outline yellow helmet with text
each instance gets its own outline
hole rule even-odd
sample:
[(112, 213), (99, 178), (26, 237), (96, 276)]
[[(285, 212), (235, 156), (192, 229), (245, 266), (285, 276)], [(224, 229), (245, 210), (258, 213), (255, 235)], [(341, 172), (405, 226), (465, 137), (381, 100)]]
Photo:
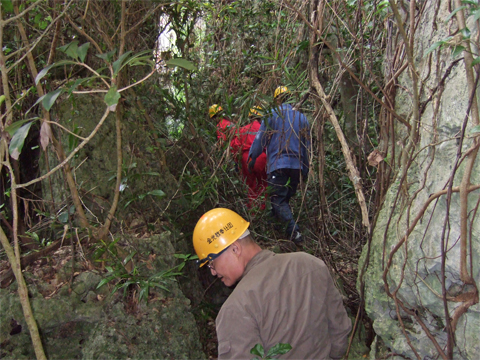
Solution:
[(250, 224), (234, 211), (224, 208), (215, 208), (204, 214), (197, 223), (193, 233), (193, 243), (195, 251), (199, 259), (199, 268), (214, 259), (224, 250), (237, 240), (248, 228)]
[(219, 105), (217, 104), (213, 104), (213, 105), (209, 107), (209, 114), (210, 118), (214, 117), (217, 114), (224, 109)]
[(290, 92), (286, 86), (280, 86), (276, 88), (274, 94), (274, 99), (281, 95), (285, 93), (289, 93)]
[(259, 106), (253, 106), (249, 111), (248, 117), (262, 117), (263, 115), (263, 109)]

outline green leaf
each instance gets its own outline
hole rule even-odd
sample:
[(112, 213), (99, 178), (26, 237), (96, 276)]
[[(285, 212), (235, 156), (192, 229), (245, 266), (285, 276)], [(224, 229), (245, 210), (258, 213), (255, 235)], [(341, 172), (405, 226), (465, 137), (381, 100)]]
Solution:
[(63, 223), (66, 224), (68, 221), (68, 217), (69, 215), (67, 211), (62, 212), (58, 217), (58, 220)]
[(476, 65), (476, 64), (480, 63), (480, 57), (475, 58), (472, 62), (472, 66)]
[(77, 64), (76, 62), (69, 60), (63, 60), (56, 63), (50, 65), (40, 71), (37, 76), (35, 80), (35, 84), (38, 84), (41, 79), (45, 76), (52, 67), (56, 67), (70, 64), (73, 65)]
[(142, 288), (139, 294), (139, 303), (143, 298), (145, 296), (147, 300), (148, 296), (146, 296), (147, 290), (146, 288)]
[(108, 283), (111, 279), (109, 278), (104, 278), (106, 279), (102, 279), (99, 284), (98, 283), (97, 289)]
[(30, 128), (33, 123), (34, 122), (29, 122), (18, 129), (14, 134), (10, 142), (9, 148), (9, 152), (12, 158), (16, 160), (18, 160), (20, 154), (23, 148), (24, 144), (24, 142), (28, 134)]
[(256, 344), (250, 351), (251, 354), (254, 355), (259, 356), (261, 358), (265, 357), (264, 356), (264, 349), (262, 345), (260, 344)]
[(474, 21), (477, 21), (480, 17), (480, 9), (478, 9), (472, 12), (472, 16), (474, 17)]
[(3, 10), (8, 13), (13, 13), (13, 5), (11, 0), (1, 0), (1, 5)]
[(78, 56), (80, 59), (83, 64), (85, 59), (85, 58), (89, 48), (90, 44), (89, 42), (88, 42), (78, 47), (77, 52)]
[(137, 251), (134, 251), (128, 255), (123, 261), (123, 265), (126, 265), (133, 257), (134, 256), (136, 255)]
[(31, 118), (18, 121), (15, 122), (11, 125), (4, 129), (9, 133), (10, 136), (14, 136), (15, 132), (22, 126), (26, 123), (30, 121), (40, 119), (37, 117), (33, 117), (35, 118)]
[(136, 198), (129, 200), (124, 206), (124, 208), (127, 208), (129, 204), (130, 205), (133, 201), (138, 200)]
[(474, 126), (470, 131), (470, 133), (474, 134), (476, 133), (480, 133), (480, 125), (476, 125), (478, 126)]
[(5, 95), (1, 95), (0, 98), (0, 105), (4, 103), (2, 102), (4, 102), (6, 98)]
[(112, 66), (114, 71), (114, 76), (116, 76), (123, 66), (123, 62), (131, 53), (131, 51), (127, 51), (127, 52), (121, 55), (118, 60), (115, 61)]
[(106, 53), (100, 54), (96, 54), (96, 56), (110, 63), (111, 62), (116, 51), (115, 49), (111, 51)]
[(461, 7), (454, 9), (445, 20), (445, 24), (454, 16), (455, 16), (456, 13), (461, 10), (467, 8), (466, 6), (461, 6)]
[(461, 46), (457, 46), (452, 49), (451, 57), (452, 56), (454, 58), (460, 54), (465, 50), (465, 47)]
[(448, 40), (452, 39), (451, 35), (450, 37), (448, 37), (444, 40), (435, 42), (435, 43), (428, 48), (425, 53), (425, 56), (439, 47), (445, 44)]
[(76, 80), (72, 85), (68, 87), (68, 94), (70, 94), (74, 91), (75, 91), (78, 86), (95, 78), (98, 78), (96, 77), (89, 77), (87, 78), (81, 78)]
[(117, 87), (114, 83), (114, 85), (112, 85), (107, 93), (104, 98), (105, 103), (109, 106), (117, 105), (119, 100), (121, 96), (119, 92), (117, 91)]
[(58, 47), (57, 49), (63, 52), (68, 56), (76, 60), (78, 60), (78, 41), (76, 40), (74, 41), (61, 47)]
[(465, 28), (461, 30), (461, 32), (463, 36), (464, 39), (469, 39), (471, 36), (471, 32), (468, 27), (465, 27)]
[(37, 75), (35, 79), (35, 84), (38, 85), (39, 81), (46, 75), (51, 68), (55, 66), (55, 64), (52, 64), (48, 66), (40, 71)]
[(156, 189), (158, 190), (153, 190), (148, 192), (147, 195), (151, 195), (160, 197), (164, 197), (167, 195), (161, 190), (160, 190)]
[(193, 63), (188, 60), (181, 58), (176, 58), (166, 61), (166, 65), (169, 67), (179, 67), (183, 68), (187, 70), (194, 71), (196, 70), (196, 68)]
[(60, 94), (62, 93), (63, 89), (58, 89), (54, 91), (47, 94), (43, 97), (42, 104), (44, 108), (48, 111), (50, 110), (53, 105)]
[(268, 351), (267, 356), (267, 358), (272, 358), (288, 353), (292, 348), (293, 347), (289, 344), (285, 343), (280, 343), (275, 345)]

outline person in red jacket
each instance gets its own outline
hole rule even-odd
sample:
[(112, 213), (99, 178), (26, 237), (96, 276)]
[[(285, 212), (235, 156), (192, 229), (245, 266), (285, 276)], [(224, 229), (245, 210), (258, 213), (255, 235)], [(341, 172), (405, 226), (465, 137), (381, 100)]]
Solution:
[[(249, 110), (249, 117), (250, 123), (238, 129), (236, 136), (231, 143), (233, 153), (241, 157), (241, 169), (244, 180), (248, 187), (248, 207), (252, 208), (259, 197), (265, 192), (267, 185), (266, 162), (268, 160), (264, 151), (257, 159), (254, 166), (250, 171), (248, 168), (248, 156), (250, 148), (261, 125), (259, 121), (262, 117), (261, 108), (255, 107)], [(265, 198), (259, 205), (260, 209), (265, 210)]]
[[(218, 121), (217, 125), (217, 138), (220, 144), (222, 144), (230, 138), (235, 132), (235, 123), (233, 122), (225, 116), (223, 116), (223, 109), (219, 104), (214, 104), (209, 107), (209, 116), (213, 121)], [(233, 138), (231, 141), (235, 140)]]

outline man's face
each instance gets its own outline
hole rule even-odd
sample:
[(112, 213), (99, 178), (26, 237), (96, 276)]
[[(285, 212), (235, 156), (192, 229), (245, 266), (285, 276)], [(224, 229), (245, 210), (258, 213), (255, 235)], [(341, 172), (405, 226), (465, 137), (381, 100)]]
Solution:
[(238, 248), (233, 244), (222, 254), (214, 260), (210, 261), (208, 265), (213, 276), (217, 276), (227, 286), (231, 286), (235, 284), (240, 278), (243, 274), (244, 268), (239, 260), (237, 253)]

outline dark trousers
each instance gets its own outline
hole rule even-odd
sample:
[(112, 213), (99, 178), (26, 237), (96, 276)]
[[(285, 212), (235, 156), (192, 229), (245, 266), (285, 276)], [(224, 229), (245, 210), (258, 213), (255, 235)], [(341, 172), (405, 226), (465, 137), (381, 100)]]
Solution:
[(268, 174), (268, 183), (270, 191), (270, 196), (272, 207), (272, 215), (286, 226), (286, 230), (285, 232), (289, 239), (300, 229), (295, 222), (289, 203), (290, 199), (296, 192), (300, 178), (300, 169), (278, 169)]

